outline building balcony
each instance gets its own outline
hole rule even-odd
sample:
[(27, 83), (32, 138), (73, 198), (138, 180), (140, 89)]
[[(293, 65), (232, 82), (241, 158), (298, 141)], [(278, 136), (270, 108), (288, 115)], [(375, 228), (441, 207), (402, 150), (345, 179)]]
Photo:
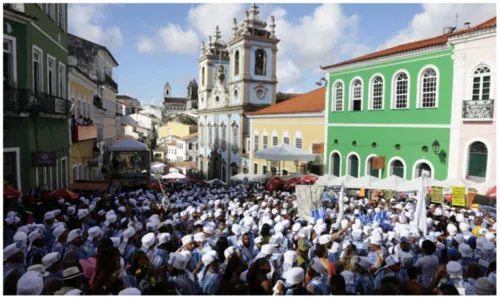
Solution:
[(55, 114), (68, 116), (70, 106), (70, 102), (68, 100), (57, 97), (44, 93), (40, 93), (36, 96), (41, 102), (39, 108), (35, 111), (48, 114)]
[(75, 134), (74, 135), (73, 142), (79, 142), (94, 139), (98, 138), (97, 137), (97, 125), (85, 126), (76, 125), (74, 129)]
[(15, 88), (4, 86), (4, 113), (12, 113), (17, 114), (30, 112), (36, 114), (41, 113), (51, 115), (59, 115), (67, 117), (70, 106), (68, 100), (60, 98), (44, 93), (33, 94), (31, 90)]
[(468, 100), (463, 102), (462, 115), (463, 120), (468, 121), (489, 121), (493, 120), (494, 110), (494, 99), (488, 100)]
[(105, 74), (105, 78), (104, 82), (113, 88), (117, 91), (118, 91), (118, 85), (112, 78), (112, 77), (107, 74)]
[(94, 95), (93, 101), (93, 105), (101, 109), (103, 108), (103, 102), (102, 98), (97, 95)]

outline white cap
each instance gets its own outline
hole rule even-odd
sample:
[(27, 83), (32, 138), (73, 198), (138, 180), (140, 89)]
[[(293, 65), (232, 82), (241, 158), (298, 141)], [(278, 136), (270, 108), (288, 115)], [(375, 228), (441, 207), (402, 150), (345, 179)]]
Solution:
[(462, 267), (460, 263), (453, 261), (449, 261), (446, 267), (446, 268), (447, 273), (452, 277), (461, 276), (462, 274)]
[(254, 243), (257, 244), (261, 244), (263, 241), (263, 237), (259, 236), (260, 237), (256, 237), (254, 240)]
[(224, 255), (226, 259), (235, 251), (235, 247), (233, 246), (231, 246), (227, 248), (224, 251)]
[(158, 243), (157, 246), (164, 244), (170, 241), (171, 237), (169, 233), (160, 233), (157, 238), (158, 239)]
[(185, 236), (181, 239), (182, 243), (183, 246), (193, 243), (194, 239), (193, 241), (193, 235), (190, 234)]
[(38, 239), (42, 238), (44, 235), (43, 231), (39, 229), (36, 229), (28, 235), (28, 238), (30, 242), (31, 243)]
[(319, 238), (319, 244), (322, 245), (330, 243), (332, 240), (331, 241), (331, 236), (327, 234), (323, 235), (322, 234)]
[(451, 236), (454, 236), (457, 232), (457, 228), (456, 226), (452, 224), (448, 224), (447, 226), (447, 230)]
[(34, 264), (27, 268), (27, 271), (34, 271), (40, 273), (43, 277), (47, 277), (50, 273), (46, 271), (44, 266), (40, 264)]
[(8, 260), (8, 259), (16, 254), (22, 250), (22, 246), (16, 242), (5, 247), (3, 251), (4, 257), (4, 261)]
[(133, 237), (134, 236), (136, 232), (134, 228), (132, 227), (128, 227), (123, 233), (123, 240), (124, 242), (128, 242), (129, 238)]
[(470, 246), (467, 244), (463, 243), (459, 245), (458, 250), (462, 257), (472, 257), (472, 250)]
[(49, 268), (59, 261), (60, 257), (60, 254), (57, 252), (53, 252), (46, 254), (42, 259), (42, 263), (46, 270), (47, 269)]
[(291, 264), (291, 265), (295, 263), (297, 259), (297, 254), (296, 252), (292, 250), (289, 250), (284, 253), (284, 263), (287, 264)]
[(173, 267), (179, 270), (185, 270), (187, 264), (189, 260), (186, 256), (178, 252), (171, 254), (168, 261), (168, 264), (172, 265)]
[(73, 241), (75, 239), (82, 236), (82, 230), (80, 229), (73, 229), (75, 230), (71, 230), (68, 235), (67, 242), (69, 243)]
[(385, 257), (385, 262), (388, 267), (392, 266), (396, 264), (400, 263), (398, 256), (394, 255), (391, 255), (386, 258)]
[(376, 235), (372, 235), (369, 239), (370, 239), (370, 244), (377, 245), (381, 245), (382, 239), (380, 235), (378, 234), (374, 234)]
[(119, 237), (112, 237), (110, 238), (113, 243), (113, 247), (118, 248), (120, 244), (121, 241)]
[(204, 242), (205, 240), (205, 234), (204, 232), (201, 232), (194, 234), (194, 241), (197, 242)]
[(97, 226), (93, 226), (95, 227), (91, 227), (88, 231), (88, 240), (92, 240), (91, 241), (95, 238), (101, 235), (102, 233), (101, 229)]
[(154, 245), (155, 241), (155, 237), (154, 233), (149, 233), (145, 235), (144, 235), (141, 240), (143, 246), (148, 248)]
[(126, 295), (139, 296), (141, 295), (141, 291), (139, 289), (135, 288), (127, 288), (120, 291), (118, 295)]
[(73, 289), (69, 291), (64, 295), (67, 296), (75, 296), (82, 295), (82, 291), (78, 289)]
[(13, 239), (13, 241), (16, 243), (21, 243), (23, 247), (24, 246), (28, 243), (27, 242), (28, 237), (26, 233), (22, 231), (18, 231), (14, 234)]
[(202, 261), (205, 266), (208, 266), (214, 262), (218, 260), (218, 256), (217, 252), (212, 250), (206, 253), (202, 256)]
[(52, 211), (48, 211), (50, 212), (46, 212), (44, 215), (44, 221), (47, 220), (54, 219), (55, 217), (54, 212)]
[(17, 285), (17, 295), (41, 295), (43, 288), (43, 276), (38, 272), (32, 271), (28, 271), (18, 280)]
[(283, 274), (283, 277), (289, 285), (295, 285), (303, 282), (304, 280), (305, 274), (304, 270), (300, 267), (295, 267), (290, 269)]

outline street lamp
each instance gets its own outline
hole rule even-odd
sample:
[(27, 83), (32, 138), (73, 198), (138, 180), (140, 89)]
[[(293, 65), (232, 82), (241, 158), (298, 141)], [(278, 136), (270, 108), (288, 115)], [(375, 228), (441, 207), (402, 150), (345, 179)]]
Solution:
[(318, 86), (323, 86), (322, 82), (324, 82), (324, 84), (325, 86), (327, 82), (325, 78), (324, 77), (320, 78), (320, 80), (314, 83)]
[(432, 145), (433, 151), (436, 155), (439, 152), (440, 146), (439, 142), (436, 140), (435, 140)]

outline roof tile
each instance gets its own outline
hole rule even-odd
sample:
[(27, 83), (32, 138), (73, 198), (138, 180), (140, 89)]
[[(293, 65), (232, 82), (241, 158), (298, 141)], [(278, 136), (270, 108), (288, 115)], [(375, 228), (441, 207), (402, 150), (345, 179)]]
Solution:
[(290, 99), (254, 112), (246, 113), (248, 115), (255, 115), (278, 114), (296, 113), (313, 112), (322, 112), (325, 108), (325, 87), (321, 87), (307, 93), (294, 97)]

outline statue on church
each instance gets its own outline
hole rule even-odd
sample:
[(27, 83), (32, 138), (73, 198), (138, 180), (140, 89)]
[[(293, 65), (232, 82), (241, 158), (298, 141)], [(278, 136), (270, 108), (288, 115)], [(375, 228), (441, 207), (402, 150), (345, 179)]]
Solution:
[(224, 86), (225, 73), (225, 69), (223, 65), (219, 65), (217, 68), (216, 73), (216, 77), (219, 85)]

